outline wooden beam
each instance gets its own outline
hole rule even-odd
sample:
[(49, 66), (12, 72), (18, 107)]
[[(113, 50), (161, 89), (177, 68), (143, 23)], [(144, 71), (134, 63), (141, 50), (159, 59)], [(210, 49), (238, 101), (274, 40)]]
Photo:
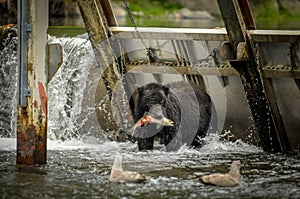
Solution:
[(286, 42), (290, 43), (295, 42), (300, 35), (300, 31), (298, 30), (247, 30), (248, 33), (255, 43), (256, 42)]
[(78, 5), (83, 19), (86, 27), (87, 32), (93, 48), (95, 54), (96, 60), (100, 67), (101, 68), (102, 78), (104, 80), (108, 95), (111, 99), (112, 92), (115, 85), (120, 76), (119, 70), (115, 59), (112, 47), (109, 40), (109, 31), (108, 26), (104, 24), (105, 18), (102, 14), (102, 9), (99, 1), (91, 0), (77, 0)]
[[(183, 40), (190, 39), (194, 40), (215, 41), (228, 41), (227, 30), (222, 28), (216, 29), (209, 29), (187, 28), (165, 28), (143, 27), (139, 27), (139, 31), (143, 39), (148, 39), (171, 40)], [(300, 34), (300, 30), (247, 30), (247, 34), (250, 35), (254, 42), (288, 42), (290, 43), (296, 41)], [(114, 33), (117, 38), (124, 39), (139, 39), (138, 35), (133, 27), (110, 27), (110, 31)], [(119, 35), (119, 33), (123, 33)], [(184, 37), (181, 36), (184, 35)]]
[(122, 62), (118, 62), (119, 57), (118, 50), (119, 48), (116, 42), (112, 43), (109, 39), (111, 32), (108, 27), (108, 25), (117, 25), (110, 6), (109, 2), (105, 0), (104, 1), (98, 0), (77, 0), (78, 5), (83, 19), (94, 51), (95, 57), (100, 69), (102, 79), (105, 85), (106, 93), (99, 93), (98, 95), (103, 101), (105, 108), (96, 111), (100, 118), (104, 118), (100, 121), (100, 126), (106, 131), (128, 130), (122, 127), (127, 125), (123, 122), (129, 119), (125, 118), (129, 111), (129, 104), (125, 99), (122, 104), (120, 98), (117, 99), (117, 95), (125, 98), (123, 85), (120, 85), (121, 74), (123, 71), (122, 66)]
[[(216, 41), (228, 41), (228, 37), (225, 29), (203, 29), (181, 28), (158, 28), (150, 27), (152, 28), (139, 27), (139, 29), (138, 30), (142, 39), (173, 40), (193, 40)], [(134, 28), (130, 27), (111, 27), (110, 29), (114, 34), (116, 38), (127, 39), (140, 39)], [(123, 34), (118, 34), (121, 33)]]

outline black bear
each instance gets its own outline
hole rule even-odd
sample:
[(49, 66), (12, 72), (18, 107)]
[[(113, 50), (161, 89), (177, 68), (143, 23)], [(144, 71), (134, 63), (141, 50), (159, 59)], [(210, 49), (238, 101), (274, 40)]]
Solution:
[(202, 139), (206, 134), (209, 129), (213, 106), (210, 96), (206, 93), (196, 84), (192, 82), (180, 81), (164, 85), (156, 83), (151, 83), (137, 88), (136, 93), (133, 113), (135, 122), (146, 120), (145, 114), (149, 113), (158, 120), (163, 117), (169, 119), (172, 123), (172, 125), (165, 125), (151, 122), (140, 124), (141, 127), (136, 129), (134, 134), (137, 139), (139, 150), (152, 150), (155, 136), (159, 137), (166, 147), (166, 151), (173, 151), (178, 150), (183, 144), (199, 147), (202, 145)]

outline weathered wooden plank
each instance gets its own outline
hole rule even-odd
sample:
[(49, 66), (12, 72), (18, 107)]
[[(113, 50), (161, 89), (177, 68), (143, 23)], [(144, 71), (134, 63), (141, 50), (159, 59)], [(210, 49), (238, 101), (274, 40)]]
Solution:
[(108, 95), (111, 99), (112, 92), (115, 85), (120, 76), (115, 58), (113, 55), (113, 50), (108, 39), (108, 33), (109, 35), (108, 27), (104, 23), (104, 16), (101, 16), (101, 8), (98, 1), (90, 0), (78, 0), (77, 2), (83, 19), (86, 27), (86, 29), (94, 51), (96, 59), (101, 69), (102, 77), (105, 83)]
[[(102, 105), (107, 108), (96, 111), (101, 116), (98, 118), (106, 118), (106, 120), (99, 120), (101, 127), (105, 126), (104, 130), (108, 131), (115, 130), (119, 130), (123, 128), (123, 121), (127, 119), (122, 119), (128, 114), (129, 108), (128, 100), (124, 100), (124, 103), (120, 103), (125, 97), (124, 87), (120, 84), (121, 74), (123, 71), (122, 66), (122, 62), (118, 63), (118, 51), (115, 49), (119, 49), (118, 43), (116, 42), (112, 44), (109, 38), (111, 36), (111, 32), (108, 27), (108, 23), (111, 25), (117, 25), (115, 19), (108, 19), (105, 17), (113, 17), (113, 13), (111, 9), (108, 1), (92, 0), (77, 0), (78, 5), (88, 33), (97, 62), (100, 68), (101, 76), (105, 85), (106, 93), (98, 93), (99, 98), (103, 100), (106, 105)], [(124, 96), (124, 98), (116, 98)], [(109, 118), (104, 116), (109, 115)]]
[[(139, 26), (138, 30), (142, 39), (146, 39), (169, 40), (193, 40), (216, 41), (228, 41), (228, 37), (225, 29), (206, 29), (178, 28), (144, 28), (146, 27), (140, 28)], [(110, 29), (114, 34), (116, 38), (129, 39), (140, 39), (134, 28), (130, 27), (111, 27)], [(121, 34), (118, 33), (123, 33)]]
[(290, 43), (295, 42), (300, 35), (300, 31), (298, 30), (248, 30), (248, 33), (255, 43), (256, 42), (288, 42)]
[[(228, 41), (227, 30), (222, 28), (212, 29), (185, 28), (163, 28), (143, 27), (139, 27), (138, 30), (140, 32), (143, 39), (149, 39), (172, 40), (186, 40), (187, 38), (195, 40), (216, 41)], [(300, 31), (296, 30), (247, 30), (247, 33), (250, 35), (254, 42), (293, 42), (297, 39), (300, 34)], [(110, 30), (115, 34), (117, 38), (128, 39), (139, 39), (138, 35), (133, 27), (110, 27)], [(182, 34), (186, 36), (182, 37)], [(119, 33), (123, 34), (117, 35)]]
[[(78, 5), (89, 36), (96, 60), (100, 68), (101, 76), (103, 80), (105, 87), (106, 93), (99, 93), (102, 99), (108, 98), (104, 103), (107, 110), (103, 111), (99, 111), (100, 118), (106, 118), (105, 115), (113, 115), (112, 112), (111, 102), (113, 91), (120, 76), (117, 65), (116, 61), (113, 55), (113, 50), (109, 41), (108, 40), (109, 31), (107, 26), (104, 24), (105, 18), (99, 1), (89, 0), (77, 0)], [(101, 127), (106, 131), (117, 130), (117, 127), (115, 121), (111, 119), (108, 119), (100, 122)]]

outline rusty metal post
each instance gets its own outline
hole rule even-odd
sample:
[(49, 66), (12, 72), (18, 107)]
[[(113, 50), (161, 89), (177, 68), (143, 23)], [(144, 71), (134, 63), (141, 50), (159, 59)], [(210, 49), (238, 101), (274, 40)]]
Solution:
[[(24, 86), (31, 92), (26, 95), (25, 104), (20, 104), (18, 107), (17, 120), (17, 164), (24, 164), (28, 165), (39, 164), (45, 164), (46, 162), (47, 125), (47, 58), (47, 40), (48, 18), (48, 1), (30, 0), (19, 0), (19, 3), (29, 3), (26, 5), (28, 16), (25, 16), (19, 12), (18, 17), (18, 23), (21, 23), (23, 17), (28, 17), (27, 26), (32, 27), (28, 35), (28, 49), (28, 53), (24, 55), (26, 59), (19, 59), (20, 64), (27, 64), (26, 71), (23, 73), (26, 74), (26, 81)], [(18, 31), (29, 31), (22, 29)], [(19, 36), (21, 36), (22, 32), (19, 32)], [(20, 50), (22, 46), (18, 46)], [(23, 53), (19, 50), (19, 54)], [(19, 84), (24, 83), (19, 81)], [(24, 62), (21, 60), (27, 60)]]
[(248, 0), (218, 0), (218, 2), (221, 13), (233, 51), (234, 59), (230, 61), (230, 64), (239, 72), (254, 121), (256, 125), (261, 141), (261, 145), (265, 151), (276, 152), (289, 151), (290, 147), (280, 113), (278, 109), (274, 92), (269, 80), (265, 79), (262, 70), (261, 58), (258, 54), (259, 50), (252, 40), (247, 32), (249, 30), (255, 29), (255, 24), (250, 9)]

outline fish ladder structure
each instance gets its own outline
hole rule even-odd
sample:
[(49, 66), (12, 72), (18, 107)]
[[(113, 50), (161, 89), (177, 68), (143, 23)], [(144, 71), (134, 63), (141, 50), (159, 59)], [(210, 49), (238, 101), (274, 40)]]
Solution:
[[(225, 87), (227, 83), (226, 78), (236, 76), (240, 78), (255, 126), (259, 136), (262, 148), (269, 152), (288, 152), (297, 150), (300, 143), (298, 133), (299, 116), (295, 114), (283, 113), (279, 106), (279, 102), (274, 85), (276, 81), (287, 80), (299, 92), (300, 64), (300, 31), (280, 30), (257, 30), (251, 12), (248, 0), (217, 0), (225, 26), (225, 28), (208, 29), (170, 28), (138, 28), (130, 15), (130, 19), (135, 27), (119, 27), (109, 0), (77, 0), (78, 5), (98, 63), (102, 71), (102, 77), (109, 100), (113, 99), (113, 91), (121, 77), (127, 73), (152, 73), (158, 77), (162, 74), (181, 74), (187, 79), (203, 84), (202, 75), (208, 75), (221, 76)], [(19, 38), (18, 49), (19, 67), (17, 137), (17, 164), (41, 164), (46, 163), (47, 115), (47, 83), (56, 70), (49, 66), (47, 52), (52, 50), (47, 46), (48, 10), (48, 1), (26, 0), (18, 0), (18, 30)], [(196, 60), (192, 58), (194, 49), (190, 51), (188, 38), (195, 41), (203, 41), (207, 46), (209, 53), (207, 59)], [(175, 59), (160, 57), (160, 49), (153, 48), (149, 43), (159, 41), (167, 41), (171, 43), (176, 54)], [(132, 43), (138, 40), (146, 48), (145, 52), (139, 52), (143, 56), (132, 57), (129, 52), (124, 56), (119, 56), (123, 53), (122, 42)], [(103, 121), (109, 126), (116, 126), (115, 121)], [(124, 0), (128, 13), (131, 14), (126, 0)], [(121, 117), (122, 113), (116, 112), (117, 117)], [(298, 92), (294, 95), (299, 96)]]
[[(191, 77), (199, 76), (199, 70), (202, 75), (240, 76), (244, 89), (245, 94), (261, 141), (261, 145), (265, 151), (274, 152), (287, 152), (292, 150), (278, 105), (272, 84), (272, 78), (292, 78), (299, 87), (299, 35), (300, 31), (271, 31), (257, 30), (252, 15), (248, 0), (219, 0), (218, 2), (221, 13), (226, 29), (196, 29), (174, 28), (144, 28), (136, 27), (131, 15), (129, 16), (131, 21), (135, 27), (119, 27), (115, 17), (109, 0), (93, 1), (95, 0), (83, 1), (79, 0), (77, 1), (96, 55), (105, 55), (100, 58), (106, 60), (108, 51), (119, 53), (108, 48), (106, 53), (100, 52), (97, 48), (97, 44), (107, 38), (102, 36), (104, 35), (113, 37), (115, 34), (114, 40), (129, 40), (127, 41), (140, 40), (144, 45), (146, 40), (170, 40), (174, 43), (174, 47), (187, 56), (176, 60), (155, 59), (155, 50), (145, 45), (149, 59), (135, 60), (126, 59), (122, 70), (111, 72), (112, 68), (116, 66), (114, 62), (107, 71), (117, 77), (121, 75), (122, 71), (129, 71), (132, 73), (142, 73), (165, 74), (179, 73)], [(187, 59), (189, 53), (187, 48), (183, 47), (185, 38), (181, 36), (184, 35), (194, 40), (207, 42), (212, 50), (210, 54), (216, 67), (212, 67), (208, 64), (204, 64)], [(110, 75), (104, 76), (107, 89), (115, 84), (113, 79), (107, 80)], [(98, 61), (101, 67), (107, 67), (102, 61)], [(280, 48), (280, 51), (273, 50)]]

